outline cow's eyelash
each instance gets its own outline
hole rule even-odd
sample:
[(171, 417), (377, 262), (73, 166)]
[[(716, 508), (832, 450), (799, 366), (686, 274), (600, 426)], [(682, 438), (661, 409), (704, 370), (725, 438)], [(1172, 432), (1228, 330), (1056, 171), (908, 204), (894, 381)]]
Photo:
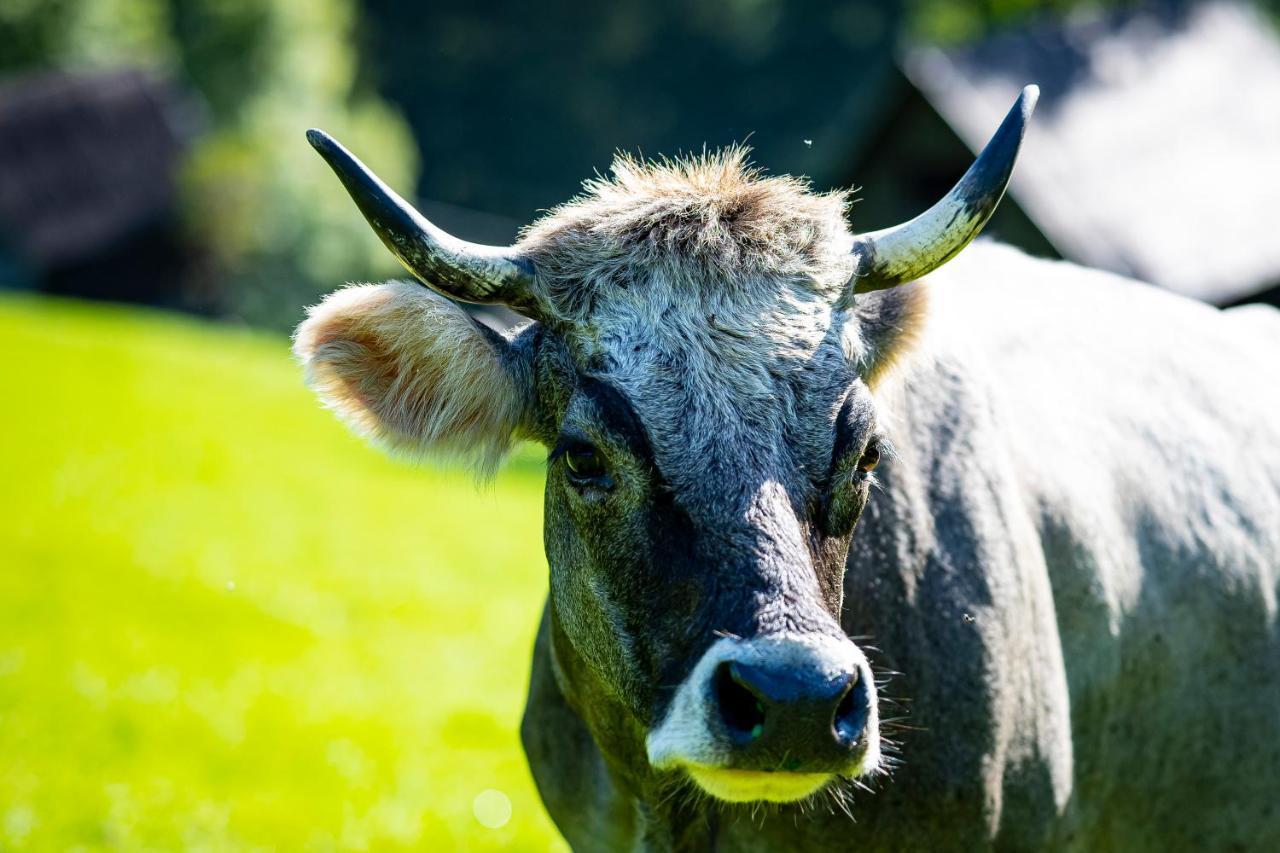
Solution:
[(597, 445), (580, 438), (574, 437), (562, 437), (548, 454), (547, 463), (551, 464), (558, 460), (571, 450), (580, 449), (597, 449)]
[(849, 468), (853, 467), (867, 447), (876, 444), (879, 448), (882, 460), (886, 461), (897, 458), (893, 448), (887, 437), (878, 432), (873, 431), (864, 444), (859, 447), (851, 444), (849, 448), (843, 451), (837, 456), (829, 474), (829, 479), (834, 480)]

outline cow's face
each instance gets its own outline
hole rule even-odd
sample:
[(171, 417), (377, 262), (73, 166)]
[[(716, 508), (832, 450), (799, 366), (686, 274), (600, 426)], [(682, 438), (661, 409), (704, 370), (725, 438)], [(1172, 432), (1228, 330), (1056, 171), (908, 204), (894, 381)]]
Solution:
[(882, 289), (917, 277), (955, 253), (980, 228), (1007, 180), (1021, 125), (996, 156), (985, 154), (955, 194), (915, 222), (856, 242), (844, 225), (844, 194), (818, 196), (790, 178), (764, 178), (743, 165), (741, 152), (676, 164), (616, 163), (614, 180), (589, 183), (586, 196), (549, 214), (509, 250), (471, 246), (435, 230), (327, 138), (314, 139), (389, 247), (431, 286), (471, 300), (506, 302), (539, 319), (510, 337), (491, 333), (432, 291), (408, 283), (350, 288), (327, 299), (300, 329), (296, 348), (321, 396), (354, 426), (394, 447), (471, 454), (488, 470), (518, 435), (548, 446), (545, 544), (550, 565), (553, 665), (562, 690), (614, 762), (691, 780), (708, 793), (727, 802), (806, 798), (834, 777), (872, 773), (880, 762), (875, 685), (867, 660), (840, 626), (845, 558), (884, 449), (872, 388), (917, 325), (920, 303), (916, 289)]
[(546, 489), (546, 540), (556, 627), (581, 665), (561, 669), (599, 683), (566, 685), (584, 702), (612, 696), (625, 710), (631, 730), (643, 733), (645, 758), (657, 770), (684, 771), (706, 791), (725, 800), (790, 800), (809, 795), (835, 774), (856, 775), (875, 770), (879, 753), (874, 683), (865, 657), (840, 629), (844, 564), (852, 532), (868, 496), (883, 447), (870, 391), (844, 356), (831, 324), (805, 352), (744, 352), (712, 367), (714, 334), (679, 342), (618, 340), (618, 349), (585, 369), (559, 340), (545, 340), (536, 372), (539, 399), (558, 400), (544, 434), (551, 448)]

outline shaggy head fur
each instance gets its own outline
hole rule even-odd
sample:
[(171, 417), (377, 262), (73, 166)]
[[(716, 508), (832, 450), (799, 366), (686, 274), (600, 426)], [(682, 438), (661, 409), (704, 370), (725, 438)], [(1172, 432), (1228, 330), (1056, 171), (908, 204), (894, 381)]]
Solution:
[[(834, 389), (847, 380), (842, 364), (877, 378), (919, 321), (923, 304), (913, 288), (861, 298), (856, 317), (847, 296), (854, 265), (846, 216), (849, 200), (847, 192), (814, 193), (802, 178), (767, 176), (748, 162), (746, 148), (736, 147), (687, 159), (643, 162), (622, 154), (613, 163), (611, 177), (587, 181), (582, 196), (555, 209), (524, 232), (517, 250), (534, 263), (541, 320), (567, 345), (579, 372), (608, 376), (637, 408), (661, 465), (691, 482), (708, 474), (678, 460), (692, 456), (712, 461), (725, 452), (737, 460), (743, 451), (770, 453), (792, 438), (799, 456), (788, 461), (799, 466), (822, 465), (838, 400)], [(770, 449), (747, 447), (763, 437)]]
[(694, 158), (645, 162), (620, 154), (611, 166), (612, 177), (587, 181), (582, 196), (558, 207), (525, 231), (518, 248), (536, 265), (543, 318), (569, 324), (590, 323), (598, 302), (627, 297), (647, 302), (702, 301), (711, 309), (756, 303), (760, 295), (775, 296), (778, 284), (836, 302), (852, 274), (851, 239), (844, 219), (849, 200), (846, 192), (814, 194), (805, 181), (788, 176), (768, 177), (749, 164), (747, 148), (735, 147)]

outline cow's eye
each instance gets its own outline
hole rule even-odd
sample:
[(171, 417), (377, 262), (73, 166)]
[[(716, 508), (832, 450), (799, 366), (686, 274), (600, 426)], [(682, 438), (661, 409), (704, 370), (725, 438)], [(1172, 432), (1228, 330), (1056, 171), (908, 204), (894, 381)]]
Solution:
[(868, 473), (875, 469), (880, 462), (881, 452), (878, 442), (873, 440), (867, 447), (857, 463), (858, 470), (864, 473)]
[(564, 454), (566, 465), (571, 479), (580, 483), (584, 483), (601, 480), (605, 476), (606, 472), (603, 458), (597, 449), (589, 445), (580, 445), (567, 449)]

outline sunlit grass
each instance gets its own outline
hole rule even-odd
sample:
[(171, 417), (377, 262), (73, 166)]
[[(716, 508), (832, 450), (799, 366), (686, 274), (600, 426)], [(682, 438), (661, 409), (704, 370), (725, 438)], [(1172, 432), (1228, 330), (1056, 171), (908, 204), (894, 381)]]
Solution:
[[(546, 585), (540, 535), (541, 470), (531, 450), (483, 489), (458, 470), (416, 468), (386, 460), (347, 435), (306, 391), (282, 341), (139, 312), (8, 297), (0, 301), (3, 410), (0, 447), (0, 849), (96, 847), (131, 849), (547, 849), (562, 846), (536, 797), (517, 738), (530, 651)], [(489, 788), (510, 799), (512, 817), (496, 830), (482, 825), (473, 804)], [(478, 811), (487, 824), (502, 822), (502, 799), (486, 793)]]

